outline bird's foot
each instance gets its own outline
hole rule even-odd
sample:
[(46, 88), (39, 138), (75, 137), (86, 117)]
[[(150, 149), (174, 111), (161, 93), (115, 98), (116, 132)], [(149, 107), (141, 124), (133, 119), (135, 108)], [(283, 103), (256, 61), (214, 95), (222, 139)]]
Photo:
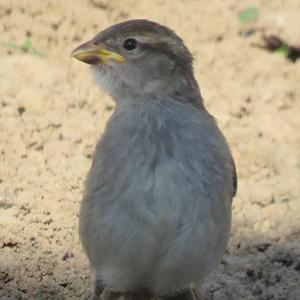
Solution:
[(194, 288), (196, 287), (189, 289), (192, 291), (193, 295), (191, 299), (200, 300), (205, 300), (200, 288)]
[(102, 295), (105, 288), (105, 287), (102, 282), (102, 281), (96, 278), (94, 285), (94, 287), (91, 300), (100, 300), (100, 296)]
[(124, 293), (126, 292), (115, 292), (108, 289), (104, 289), (100, 298), (92, 298), (92, 300), (100, 299), (103, 300), (204, 300), (204, 299), (200, 290), (195, 288), (191, 288), (182, 291), (171, 296), (155, 296), (145, 291), (130, 292)]
[(190, 288), (179, 292), (174, 295), (170, 296), (165, 296), (161, 298), (164, 300), (204, 300), (204, 299), (200, 290), (201, 289), (194, 288)]
[(116, 292), (106, 289), (104, 289), (100, 299), (103, 300), (156, 300), (160, 299), (158, 298), (153, 297), (150, 293), (144, 291), (130, 292), (124, 293), (126, 292)]

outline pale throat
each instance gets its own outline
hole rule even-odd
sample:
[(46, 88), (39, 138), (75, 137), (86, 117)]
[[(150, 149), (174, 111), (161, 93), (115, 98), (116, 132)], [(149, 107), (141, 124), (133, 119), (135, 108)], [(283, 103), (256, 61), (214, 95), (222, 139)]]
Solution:
[(114, 68), (94, 66), (92, 69), (93, 76), (96, 83), (100, 88), (102, 90), (110, 95), (116, 103), (126, 100), (139, 101), (138, 99), (145, 97), (154, 99), (179, 98), (184, 96), (182, 95), (188, 96), (192, 93), (197, 97), (200, 93), (198, 87), (193, 84), (197, 81), (192, 77), (183, 77), (175, 76), (171, 78), (164, 79), (160, 78), (149, 80), (140, 80), (127, 77), (123, 78)]

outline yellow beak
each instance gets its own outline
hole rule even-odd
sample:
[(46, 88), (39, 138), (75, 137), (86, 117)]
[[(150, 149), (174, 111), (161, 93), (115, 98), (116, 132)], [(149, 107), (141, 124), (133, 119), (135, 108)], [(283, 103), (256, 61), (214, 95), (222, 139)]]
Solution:
[(83, 62), (90, 64), (103, 64), (107, 63), (108, 60), (112, 59), (120, 63), (125, 61), (124, 57), (114, 52), (108, 50), (102, 45), (98, 45), (93, 42), (94, 41), (90, 41), (88, 42), (83, 44), (76, 48), (71, 54), (71, 56)]

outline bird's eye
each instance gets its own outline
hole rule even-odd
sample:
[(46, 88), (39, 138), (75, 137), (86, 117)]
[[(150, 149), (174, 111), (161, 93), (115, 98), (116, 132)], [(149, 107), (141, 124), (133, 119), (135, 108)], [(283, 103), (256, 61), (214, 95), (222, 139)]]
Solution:
[(135, 39), (131, 38), (127, 39), (126, 39), (123, 44), (123, 46), (125, 49), (131, 51), (129, 50), (134, 50), (137, 46), (137, 41)]

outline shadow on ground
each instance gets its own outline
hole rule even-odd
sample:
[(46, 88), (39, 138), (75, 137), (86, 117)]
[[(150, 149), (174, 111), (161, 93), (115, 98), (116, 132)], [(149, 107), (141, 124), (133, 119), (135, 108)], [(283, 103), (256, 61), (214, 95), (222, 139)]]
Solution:
[[(287, 243), (284, 238), (280, 241), (272, 241), (267, 237), (253, 235), (253, 239), (237, 241), (232, 238), (232, 242), (217, 271), (211, 274), (203, 286), (206, 300), (238, 300), (242, 299), (255, 300), (295, 300), (300, 299), (300, 249), (297, 240), (293, 242), (290, 236)], [(85, 258), (79, 249), (78, 253), (66, 253), (63, 257), (53, 256), (47, 257), (47, 253), (42, 253), (38, 256), (39, 260), (33, 260), (26, 265), (31, 266), (31, 270), (22, 270), (22, 261), (0, 268), (0, 299), (88, 299), (91, 284), (90, 273)], [(21, 252), (20, 244), (7, 243), (2, 245), (6, 252)]]

